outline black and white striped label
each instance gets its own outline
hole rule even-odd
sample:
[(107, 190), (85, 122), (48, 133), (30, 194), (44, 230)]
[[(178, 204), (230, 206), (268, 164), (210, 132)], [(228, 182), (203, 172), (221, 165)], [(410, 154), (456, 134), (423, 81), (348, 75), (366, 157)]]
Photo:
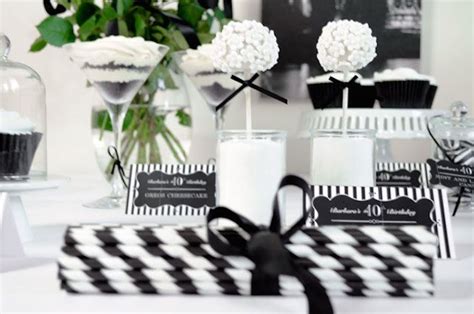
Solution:
[[(427, 225), (432, 220), (431, 231), (438, 236), (438, 257), (443, 258), (455, 258), (454, 247), (448, 200), (446, 190), (440, 189), (397, 187), (359, 187), (337, 186), (312, 186), (314, 193), (314, 198), (311, 202), (314, 212), (308, 221), (308, 226), (318, 226), (339, 224), (344, 225), (360, 224), (375, 225)], [(392, 208), (391, 213), (404, 214), (397, 216), (405, 218), (397, 220), (393, 219), (387, 220), (368, 216), (368, 211), (372, 215), (378, 213), (373, 210), (373, 204), (384, 205), (395, 204), (397, 199), (408, 199), (413, 202), (404, 202), (404, 207), (397, 203), (397, 208)], [(326, 199), (328, 206), (315, 208), (314, 200), (319, 200), (317, 205), (321, 204), (320, 199)], [(344, 212), (344, 221), (331, 221), (341, 219), (340, 214)], [(359, 217), (364, 214), (366, 222), (361, 222)], [(304, 198), (303, 205), (305, 209), (308, 201)], [(350, 213), (359, 209), (362, 213)], [(343, 201), (332, 202), (344, 197)], [(414, 217), (410, 217), (409, 213), (414, 213)], [(422, 209), (429, 205), (430, 209)], [(423, 205), (423, 208), (418, 208), (418, 205)], [(387, 212), (387, 208), (381, 212)], [(325, 219), (317, 219), (321, 216)], [(361, 204), (366, 205), (359, 208)]]
[(392, 162), (378, 162), (376, 169), (376, 182), (377, 186), (397, 186), (420, 187), (428, 187), (429, 179), (429, 165), (425, 163)]
[(206, 215), (210, 208), (216, 206), (216, 177), (214, 165), (183, 165), (175, 164), (171, 165), (155, 164), (136, 164), (131, 165), (126, 210), (126, 214), (137, 215), (177, 215), (181, 216), (198, 215)]

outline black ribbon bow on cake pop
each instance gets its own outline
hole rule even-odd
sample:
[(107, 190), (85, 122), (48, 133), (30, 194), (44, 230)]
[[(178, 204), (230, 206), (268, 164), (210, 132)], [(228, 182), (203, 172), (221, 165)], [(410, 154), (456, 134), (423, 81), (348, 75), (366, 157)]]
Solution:
[[(429, 135), (435, 144), (440, 150), (447, 160), (448, 160), (454, 164), (458, 164), (445, 148), (442, 146), (434, 136), (429, 126), (429, 122), (428, 120), (426, 127)], [(463, 196), (466, 191), (465, 187), (460, 187), (459, 193), (456, 202), (453, 212), (452, 216), (455, 216), (460, 205)], [(437, 115), (430, 118), (433, 119), (438, 117), (442, 117), (441, 115)]]
[(336, 99), (336, 98), (340, 96), (344, 89), (354, 87), (358, 86), (356, 82), (358, 78), (355, 74), (350, 80), (346, 82), (339, 80), (332, 76), (329, 77), (329, 80), (335, 84), (336, 90), (333, 94), (329, 96), (321, 107), (321, 109), (326, 109), (329, 104), (333, 103)]
[(115, 171), (117, 170), (124, 185), (127, 189), (128, 185), (125, 178), (127, 178), (123, 167), (120, 160), (118, 151), (116, 147), (114, 146), (109, 146), (108, 149), (108, 153), (111, 158), (113, 162), (112, 167), (110, 174), (114, 175)]
[[(256, 268), (252, 271), (251, 290), (251, 295), (279, 295), (279, 275), (287, 275), (296, 277), (303, 285), (309, 308), (309, 314), (332, 314), (333, 310), (330, 300), (324, 288), (316, 277), (310, 271), (295, 263), (296, 256), (285, 248), (285, 244), (305, 223), (312, 209), (311, 205), (297, 222), (285, 232), (281, 233), (281, 223), (279, 206), (278, 191), (286, 186), (295, 186), (301, 188), (307, 197), (313, 198), (313, 193), (306, 181), (299, 177), (287, 174), (282, 180), (273, 202), (273, 213), (269, 227), (256, 225), (246, 218), (225, 207), (217, 207), (211, 210), (207, 217), (207, 231), (209, 244), (215, 251), (222, 255), (230, 255), (245, 256), (254, 262)], [(212, 230), (210, 223), (216, 219), (227, 219), (237, 224), (241, 229), (249, 234), (250, 238), (247, 242), (241, 239), (223, 238)]]
[(231, 79), (238, 82), (243, 84), (223, 100), (216, 108), (216, 112), (223, 108), (226, 104), (246, 88), (249, 87), (286, 104), (288, 104), (288, 100), (285, 98), (276, 94), (257, 85), (252, 83), (260, 76), (258, 74), (254, 74), (249, 80), (244, 80), (234, 75), (231, 75)]

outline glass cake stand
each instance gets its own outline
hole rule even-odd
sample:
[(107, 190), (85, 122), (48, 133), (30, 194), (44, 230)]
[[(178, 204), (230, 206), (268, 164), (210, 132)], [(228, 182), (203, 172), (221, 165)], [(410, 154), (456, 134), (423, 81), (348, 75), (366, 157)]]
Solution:
[[(347, 114), (347, 129), (351, 130), (364, 129), (369, 129), (376, 130), (377, 145), (376, 154), (376, 160), (380, 162), (393, 160), (390, 144), (390, 139), (426, 139), (430, 137), (425, 126), (432, 117), (439, 115), (446, 115), (447, 111), (442, 110), (422, 109), (412, 109), (408, 110), (400, 109), (348, 109)], [(298, 137), (303, 138), (309, 138), (312, 133), (317, 130), (341, 130), (343, 124), (342, 109), (338, 108), (330, 108), (330, 109), (306, 111), (302, 113), (300, 120), (298, 132)]]
[[(4, 235), (9, 230), (16, 230), (17, 233), (21, 242), (27, 242), (33, 240), (33, 234), (29, 224), (25, 208), (22, 199), (22, 195), (27, 192), (44, 190), (57, 188), (70, 180), (67, 177), (50, 175), (46, 177), (33, 177), (27, 180), (21, 181), (0, 181), (0, 198), (4, 200), (4, 204), (0, 204), (0, 216), (1, 229), (5, 238), (11, 241), (13, 236), (10, 234)], [(7, 218), (11, 216), (11, 221)], [(15, 226), (10, 225), (14, 222)], [(2, 254), (4, 248), (2, 248)]]

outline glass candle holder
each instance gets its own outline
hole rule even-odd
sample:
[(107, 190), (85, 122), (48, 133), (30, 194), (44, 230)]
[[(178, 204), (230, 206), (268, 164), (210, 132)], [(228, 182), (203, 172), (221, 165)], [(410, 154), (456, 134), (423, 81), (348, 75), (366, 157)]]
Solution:
[(375, 186), (375, 131), (371, 130), (316, 130), (312, 133), (311, 142), (311, 173), (312, 183), (316, 185), (332, 185), (355, 186)]
[[(286, 144), (287, 132), (280, 131), (253, 130), (249, 132), (244, 130), (218, 130), (217, 159), (218, 205), (227, 207), (246, 217), (255, 223), (267, 225), (271, 222), (272, 204), (280, 182), (286, 172)], [(282, 220), (284, 220), (284, 213), (280, 212)]]

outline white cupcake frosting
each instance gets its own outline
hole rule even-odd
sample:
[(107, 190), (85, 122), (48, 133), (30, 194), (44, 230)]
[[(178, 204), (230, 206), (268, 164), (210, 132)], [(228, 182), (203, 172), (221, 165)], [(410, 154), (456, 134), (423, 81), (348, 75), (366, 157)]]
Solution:
[[(339, 72), (333, 72), (309, 78), (305, 81), (309, 84), (322, 83), (332, 83), (332, 82), (329, 77), (333, 77), (337, 79), (337, 80), (344, 81), (343, 73)], [(359, 73), (353, 72), (349, 72), (348, 75), (349, 81), (355, 75), (359, 78), (355, 81), (357, 82), (361, 82), (362, 77)]]
[(409, 68), (399, 68), (395, 69), (387, 69), (381, 72), (374, 72), (374, 81), (393, 81), (414, 80), (425, 80), (434, 81), (434, 78), (424, 75), (419, 73), (413, 69)]
[(23, 134), (30, 133), (34, 131), (34, 124), (27, 118), (21, 117), (19, 113), (12, 111), (7, 111), (0, 108), (0, 133), (15, 134)]
[(94, 41), (84, 42), (77, 42), (65, 45), (64, 47), (73, 61), (87, 63), (91, 65), (105, 65), (111, 63), (128, 66), (155, 66), (168, 50), (168, 47), (150, 41), (146, 41), (140, 37), (109, 36)]
[(215, 68), (212, 61), (212, 56), (213, 46), (210, 44), (204, 44), (195, 49), (187, 49), (181, 60), (181, 64), (180, 66), (185, 73), (192, 76), (198, 73), (203, 72), (214, 72)]

